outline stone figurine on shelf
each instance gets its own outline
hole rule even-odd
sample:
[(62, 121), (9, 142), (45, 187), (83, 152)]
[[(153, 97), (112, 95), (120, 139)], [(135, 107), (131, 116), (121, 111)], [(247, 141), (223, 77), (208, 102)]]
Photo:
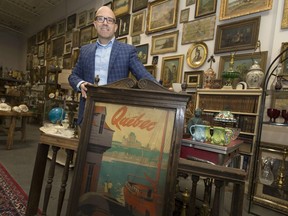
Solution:
[(212, 64), (215, 63), (215, 59), (213, 55), (211, 55), (211, 56), (208, 60), (207, 62), (209, 63), (210, 61), (210, 66), (207, 71), (204, 72), (204, 88), (210, 89), (211, 88), (212, 88), (214, 81), (216, 77), (216, 75), (213, 69), (212, 68)]
[(194, 112), (194, 116), (190, 119), (189, 120), (187, 124), (186, 133), (190, 133), (190, 127), (193, 125), (198, 124), (202, 124), (203, 122), (202, 117), (201, 119), (202, 111), (200, 108), (197, 108)]

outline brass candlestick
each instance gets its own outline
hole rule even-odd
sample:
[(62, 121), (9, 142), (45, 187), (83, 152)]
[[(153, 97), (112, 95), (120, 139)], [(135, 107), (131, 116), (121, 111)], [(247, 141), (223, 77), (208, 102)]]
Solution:
[(278, 187), (281, 188), (284, 186), (285, 180), (285, 176), (286, 168), (285, 163), (287, 155), (288, 154), (287, 149), (284, 149), (283, 157), (281, 166), (279, 172), (280, 170), (278, 177)]
[(186, 187), (185, 190), (182, 194), (182, 198), (183, 204), (181, 212), (181, 216), (186, 216), (186, 213), (187, 205), (189, 201), (190, 196), (189, 195), (188, 190)]

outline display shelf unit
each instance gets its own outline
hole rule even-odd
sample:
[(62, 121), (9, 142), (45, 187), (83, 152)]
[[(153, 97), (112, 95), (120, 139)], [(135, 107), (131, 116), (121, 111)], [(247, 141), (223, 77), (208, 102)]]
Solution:
[[(255, 147), (255, 155), (253, 163), (253, 173), (250, 184), (250, 195), (248, 212), (258, 216), (257, 208), (254, 208), (254, 205), (260, 205), (286, 215), (288, 214), (288, 156), (288, 146), (287, 142), (288, 136), (288, 125), (283, 123), (284, 119), (280, 117), (274, 122), (270, 122), (267, 113), (267, 108), (283, 109), (287, 110), (288, 104), (288, 90), (273, 90), (272, 80), (274, 80), (276, 75), (276, 69), (278, 64), (278, 60), (282, 58), (282, 55), (286, 55), (288, 49), (281, 52), (271, 63), (266, 73), (265, 73), (259, 120), (258, 132), (258, 136)], [(266, 136), (268, 132), (270, 136), (274, 135), (272, 131), (277, 134), (272, 138)]]
[[(209, 122), (210, 126), (219, 126), (240, 127), (241, 131), (239, 137), (239, 139), (243, 140), (243, 143), (240, 147), (241, 161), (240, 168), (245, 169), (248, 173), (247, 177), (249, 177), (251, 171), (250, 167), (253, 155), (254, 155), (254, 148), (257, 138), (257, 131), (259, 114), (260, 110), (260, 106), (262, 95), (262, 91), (259, 89), (249, 89), (245, 90), (227, 89), (198, 89), (196, 93), (196, 108), (202, 108), (202, 119)], [(220, 111), (229, 110), (234, 116), (238, 121), (235, 123), (227, 123), (224, 125), (220, 122), (214, 121), (214, 116), (220, 112)]]

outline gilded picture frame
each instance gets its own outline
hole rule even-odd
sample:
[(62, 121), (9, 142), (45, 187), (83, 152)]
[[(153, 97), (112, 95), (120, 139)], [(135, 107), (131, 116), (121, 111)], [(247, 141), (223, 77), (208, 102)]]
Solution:
[(208, 49), (207, 45), (203, 42), (198, 43), (192, 44), (190, 48), (188, 49), (186, 57), (187, 64), (192, 68), (198, 68), (202, 66), (206, 61), (208, 54)]
[(163, 57), (162, 59), (161, 74), (160, 80), (162, 81), (162, 85), (167, 88), (171, 88), (173, 83), (181, 83), (182, 79), (183, 63), (184, 59), (184, 55), (176, 55), (174, 56)]
[(66, 19), (64, 19), (60, 21), (57, 23), (57, 36), (63, 35), (65, 33), (66, 29)]
[(117, 17), (128, 14), (130, 10), (130, 0), (113, 0), (113, 10), (116, 17)]
[(178, 39), (179, 31), (173, 31), (175, 32), (164, 33), (164, 34), (152, 36), (152, 42), (151, 55), (168, 53), (171, 52), (176, 52), (177, 50)]
[(137, 54), (139, 60), (140, 60), (142, 64), (147, 64), (148, 58), (149, 44), (141, 44), (143, 45), (136, 46)]
[(146, 70), (155, 78), (156, 78), (157, 69), (156, 65), (145, 65)]
[(288, 0), (284, 0), (283, 12), (282, 16), (281, 25), (281, 29), (285, 29), (288, 28)]
[[(184, 115), (189, 96), (176, 94), (164, 89), (156, 91), (137, 88), (136, 82), (131, 79), (127, 79), (126, 87), (109, 85), (96, 87), (88, 87), (88, 96), (86, 101), (84, 118), (79, 143), (81, 143), (77, 152), (76, 164), (70, 190), (67, 208), (67, 215), (74, 216), (83, 214), (83, 210), (91, 212), (97, 215), (105, 209), (108, 215), (131, 215), (144, 216), (149, 215), (166, 216), (173, 212), (173, 207), (176, 179), (179, 152), (177, 146), (181, 146), (181, 140), (183, 135)], [(124, 119), (129, 120), (131, 125), (126, 124)], [(87, 198), (92, 201), (87, 205)], [(95, 208), (96, 204), (101, 208)]]
[(148, 0), (133, 0), (132, 9), (133, 14), (135, 12), (136, 12), (145, 8), (147, 8), (148, 2)]
[(78, 12), (77, 19), (77, 27), (79, 28), (84, 27), (87, 23), (87, 11), (85, 11), (87, 10), (83, 11), (79, 13)]
[(120, 36), (124, 36), (129, 34), (130, 26), (130, 21), (131, 15), (129, 14), (125, 14), (127, 15), (121, 16), (121, 17), (117, 19), (116, 23), (118, 24), (118, 28), (116, 33), (117, 37)]
[(174, 28), (177, 26), (178, 9), (179, 1), (177, 0), (156, 0), (156, 1), (148, 3), (148, 13), (147, 20), (146, 33), (149, 34), (169, 29)]
[(90, 41), (92, 38), (92, 28), (93, 26), (91, 25), (89, 26), (87, 26), (80, 29), (80, 33), (79, 40), (80, 46), (82, 46), (90, 43)]
[(230, 52), (244, 50), (255, 49), (258, 39), (260, 24), (261, 17), (259, 16), (248, 19), (242, 20), (236, 22), (223, 24), (217, 26), (216, 36), (214, 49), (214, 53), (217, 54), (217, 53)]
[(144, 33), (145, 27), (146, 15), (146, 11), (144, 10), (136, 13), (134, 13), (132, 14), (131, 23), (131, 28), (130, 35), (132, 36), (139, 35), (143, 33)]
[(185, 71), (184, 74), (184, 81), (187, 85), (188, 88), (202, 88), (203, 84), (203, 76), (204, 72), (203, 70), (199, 70), (197, 71)]
[[(286, 77), (284, 78), (288, 78), (288, 51), (286, 51), (281, 57), (279, 61), (281, 61), (278, 63), (282, 63), (282, 74)], [(282, 42), (281, 47), (281, 51), (279, 52), (282, 52), (288, 48), (288, 42)]]
[(272, 8), (273, 0), (263, 0), (245, 1), (241, 1), (241, 3), (235, 5), (235, 1), (231, 0), (221, 0), (219, 21), (220, 20), (224, 20), (251, 14), (269, 10)]
[[(236, 79), (235, 78), (235, 82), (245, 81), (248, 70), (249, 70), (253, 63), (253, 60), (256, 60), (259, 64), (264, 73), (266, 73), (266, 69), (268, 53), (269, 52), (265, 51), (263, 52), (255, 52), (253, 55), (252, 53), (236, 54), (234, 57), (234, 70), (239, 72), (240, 73), (240, 77)], [(228, 55), (224, 56), (220, 56), (218, 71), (218, 79), (222, 79), (222, 73), (229, 68), (230, 61), (231, 59), (231, 55)]]
[(195, 18), (197, 18), (209, 15), (214, 14), (216, 13), (217, 1), (218, 0), (205, 0), (207, 1), (200, 0), (196, 0), (195, 9)]
[(208, 17), (190, 21), (183, 23), (182, 34), (182, 38), (181, 43), (182, 45), (187, 44), (191, 44), (191, 43), (203, 41), (210, 40), (214, 39), (214, 32), (215, 28), (216, 16), (214, 15)]
[(186, 8), (186, 9), (181, 10), (180, 17), (180, 23), (188, 22), (189, 18), (190, 8)]

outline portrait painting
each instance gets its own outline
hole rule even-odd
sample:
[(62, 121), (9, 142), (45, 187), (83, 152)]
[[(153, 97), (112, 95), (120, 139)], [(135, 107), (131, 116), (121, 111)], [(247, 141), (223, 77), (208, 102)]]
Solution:
[(208, 53), (208, 49), (207, 45), (203, 42), (199, 43), (192, 44), (190, 48), (188, 49), (186, 57), (187, 63), (191, 68), (197, 68), (202, 66), (206, 61)]
[(162, 58), (161, 77), (162, 85), (167, 88), (171, 88), (173, 83), (180, 83), (182, 78), (182, 74), (183, 64), (184, 55), (175, 55), (177, 56), (164, 57)]
[(222, 20), (229, 19), (233, 18), (250, 14), (257, 13), (262, 11), (269, 10), (272, 8), (273, 0), (256, 0), (250, 1), (252, 0), (246, 1), (239, 1), (235, 2), (235, 0), (221, 0), (220, 10), (220, 14), (219, 19)]
[(208, 17), (186, 22), (187, 23), (183, 23), (182, 34), (182, 39), (181, 43), (182, 45), (187, 44), (191, 44), (189, 43), (204, 41), (208, 40), (212, 40), (214, 37), (214, 33), (216, 17), (215, 15)]
[(148, 12), (147, 21), (146, 32), (147, 34), (161, 31), (173, 28), (177, 26), (178, 8), (179, 1), (177, 0), (161, 0), (159, 1), (149, 2), (148, 5)]
[(143, 11), (136, 13), (135, 12), (132, 16), (131, 25), (131, 34), (130, 32), (131, 36), (133, 36), (138, 35), (144, 33), (144, 29), (146, 18), (146, 14), (144, 9)]

